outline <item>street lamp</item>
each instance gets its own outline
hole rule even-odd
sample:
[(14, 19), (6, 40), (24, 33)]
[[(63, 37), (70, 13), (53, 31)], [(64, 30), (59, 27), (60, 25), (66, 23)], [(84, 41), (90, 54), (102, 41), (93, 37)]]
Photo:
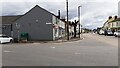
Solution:
[(81, 24), (80, 15), (80, 8), (83, 6), (78, 6), (78, 18), (79, 24), (78, 22), (79, 26), (79, 38), (81, 38), (80, 34), (81, 36), (81, 26), (80, 22)]
[(66, 0), (66, 4), (67, 16), (67, 40), (69, 40), (69, 27), (68, 16), (68, 0)]

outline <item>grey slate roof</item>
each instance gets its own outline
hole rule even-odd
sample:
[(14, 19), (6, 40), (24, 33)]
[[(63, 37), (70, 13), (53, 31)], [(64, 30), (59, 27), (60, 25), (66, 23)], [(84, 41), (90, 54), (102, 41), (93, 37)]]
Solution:
[(18, 15), (16, 16), (1, 16), (2, 18), (2, 24), (11, 24), (23, 15)]
[[(12, 24), (13, 23), (18, 19), (25, 15), (31, 11), (36, 7), (38, 7), (43, 10), (44, 10), (49, 13), (58, 18), (59, 17), (54, 14), (48, 11), (37, 5), (23, 15), (12, 16), (0, 16), (1, 17), (2, 17), (2, 24)], [(66, 21), (59, 19), (62, 21), (66, 23)]]

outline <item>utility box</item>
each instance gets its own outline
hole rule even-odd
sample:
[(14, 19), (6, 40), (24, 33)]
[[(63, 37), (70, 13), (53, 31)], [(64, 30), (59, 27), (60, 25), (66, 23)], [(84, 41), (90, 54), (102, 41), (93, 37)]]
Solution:
[(28, 41), (29, 37), (28, 33), (24, 32), (25, 33), (21, 33), (20, 36), (21, 41)]

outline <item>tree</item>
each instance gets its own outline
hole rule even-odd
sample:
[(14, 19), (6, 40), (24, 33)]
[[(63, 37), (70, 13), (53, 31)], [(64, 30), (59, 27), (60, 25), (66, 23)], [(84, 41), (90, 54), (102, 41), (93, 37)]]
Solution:
[(74, 37), (76, 37), (77, 30), (76, 29), (77, 25), (79, 21), (74, 20), (76, 21), (71, 23), (73, 24), (71, 24), (74, 28)]

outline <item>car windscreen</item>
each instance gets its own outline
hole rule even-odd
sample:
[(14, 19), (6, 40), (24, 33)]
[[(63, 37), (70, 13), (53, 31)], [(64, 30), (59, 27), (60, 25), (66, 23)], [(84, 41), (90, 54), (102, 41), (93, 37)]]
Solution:
[(112, 31), (108, 31), (106, 32), (110, 32)]
[(1, 37), (6, 38), (10, 38), (7, 36), (0, 36)]

